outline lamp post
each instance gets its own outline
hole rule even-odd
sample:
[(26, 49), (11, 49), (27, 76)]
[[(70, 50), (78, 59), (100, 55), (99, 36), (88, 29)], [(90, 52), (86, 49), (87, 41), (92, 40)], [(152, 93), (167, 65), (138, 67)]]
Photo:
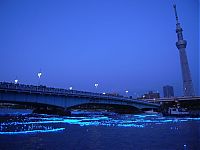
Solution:
[(18, 84), (18, 79), (15, 79), (14, 82), (16, 84)]
[(95, 87), (97, 88), (98, 87), (98, 83), (95, 83)]
[(41, 70), (39, 73), (38, 71), (38, 75), (37, 73), (39, 81), (38, 84), (39, 86), (41, 84), (40, 81), (41, 83), (40, 79), (42, 75), (42, 74)]
[(126, 92), (126, 97), (128, 97), (128, 90), (124, 91)]
[[(95, 83), (95, 85), (96, 89), (97, 89), (99, 84), (97, 83)], [(97, 92), (97, 90), (95, 91)]]

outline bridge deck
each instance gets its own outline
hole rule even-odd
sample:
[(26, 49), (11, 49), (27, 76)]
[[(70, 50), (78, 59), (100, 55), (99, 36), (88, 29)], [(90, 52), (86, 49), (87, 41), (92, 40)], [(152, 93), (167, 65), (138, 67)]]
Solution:
[(121, 96), (114, 96), (100, 93), (84, 92), (86, 91), (69, 90), (65, 89), (48, 87), (44, 86), (27, 85), (21, 84), (17, 84), (5, 82), (0, 82), (0, 91), (9, 92), (25, 93), (34, 94), (48, 95), (57, 96), (75, 97), (80, 98), (86, 98), (102, 100), (106, 100), (119, 101), (135, 103), (152, 106), (159, 107), (159, 104), (152, 103), (141, 100), (136, 100)]

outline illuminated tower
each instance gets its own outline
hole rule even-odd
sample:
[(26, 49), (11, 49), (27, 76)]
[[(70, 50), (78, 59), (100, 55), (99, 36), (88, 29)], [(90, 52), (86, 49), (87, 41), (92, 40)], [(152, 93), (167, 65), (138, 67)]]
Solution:
[(177, 40), (176, 45), (179, 51), (180, 57), (181, 68), (182, 72), (183, 84), (183, 88), (184, 96), (193, 96), (195, 95), (193, 85), (191, 76), (188, 62), (187, 57), (186, 50), (185, 50), (187, 43), (187, 41), (183, 39), (183, 36), (182, 31), (183, 31), (178, 20), (177, 12), (176, 9), (176, 5), (174, 5), (174, 9), (176, 18), (176, 31), (178, 39), (178, 42)]

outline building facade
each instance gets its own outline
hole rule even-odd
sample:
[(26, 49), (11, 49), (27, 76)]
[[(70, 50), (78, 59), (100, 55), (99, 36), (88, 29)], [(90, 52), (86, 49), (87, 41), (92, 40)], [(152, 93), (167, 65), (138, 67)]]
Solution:
[(149, 99), (160, 98), (160, 93), (156, 92), (154, 93), (153, 91), (149, 91), (149, 92), (150, 93), (144, 94), (143, 98), (145, 99)]
[(168, 98), (173, 97), (174, 97), (174, 93), (173, 86), (172, 86), (167, 85), (163, 87), (163, 91), (164, 97)]

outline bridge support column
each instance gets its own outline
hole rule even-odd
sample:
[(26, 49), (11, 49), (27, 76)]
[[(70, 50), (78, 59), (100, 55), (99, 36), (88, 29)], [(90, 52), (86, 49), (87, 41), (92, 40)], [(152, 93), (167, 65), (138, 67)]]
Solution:
[(47, 107), (38, 107), (34, 109), (33, 112), (33, 113), (42, 114), (56, 115), (65, 116), (70, 116), (71, 115), (71, 111), (68, 110), (63, 108), (59, 108)]

